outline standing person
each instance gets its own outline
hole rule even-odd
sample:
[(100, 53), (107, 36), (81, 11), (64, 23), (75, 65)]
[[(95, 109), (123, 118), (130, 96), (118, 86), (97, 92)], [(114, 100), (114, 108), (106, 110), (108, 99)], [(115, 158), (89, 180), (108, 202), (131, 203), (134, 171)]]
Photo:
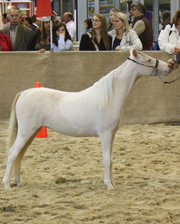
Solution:
[(31, 17), (26, 17), (23, 24), (24, 25), (29, 28), (31, 27), (32, 23)]
[(68, 31), (73, 41), (77, 40), (76, 39), (76, 25), (74, 21), (73, 22), (73, 17), (72, 13), (68, 12), (65, 12), (63, 15), (63, 20), (65, 23)]
[(177, 54), (177, 53), (180, 49), (180, 37), (179, 39), (180, 31), (180, 10), (177, 10), (175, 14), (175, 15), (172, 20), (172, 24), (170, 24), (166, 25), (165, 29), (161, 30), (160, 34), (159, 35), (158, 39), (160, 50), (164, 51), (170, 54)]
[(41, 35), (38, 36), (36, 40), (35, 49), (36, 50), (37, 50), (42, 53), (43, 53), (47, 50), (50, 50), (50, 21), (44, 21), (42, 24), (42, 29), (40, 33)]
[(70, 36), (65, 24), (61, 22), (59, 23), (58, 23), (54, 26), (53, 31), (53, 51), (72, 51), (73, 49), (73, 45), (72, 41), (71, 36)]
[(122, 12), (118, 12), (113, 16), (112, 17), (111, 21), (113, 25), (114, 29), (114, 30), (110, 32), (110, 34), (112, 37), (112, 49), (116, 51), (121, 51), (119, 50), (125, 51), (129, 51), (132, 47), (138, 51), (142, 50), (142, 44), (139, 38), (134, 30), (132, 30), (128, 22), (127, 16), (123, 13)]
[(143, 46), (143, 50), (150, 50), (150, 48), (152, 44), (152, 29), (150, 24), (147, 18), (146, 17), (146, 11), (145, 7), (142, 3), (138, 2), (133, 2), (130, 7), (130, 12), (133, 18), (132, 25), (133, 30), (135, 30), (141, 41)]
[(33, 30), (26, 45), (26, 50), (30, 51), (34, 50), (38, 50), (39, 52), (43, 53), (47, 50), (50, 50), (50, 21), (44, 21), (42, 22), (42, 26), (41, 28), (37, 28), (34, 32)]
[(92, 20), (90, 19), (86, 19), (84, 22), (84, 28), (86, 32), (89, 32), (92, 28)]
[(92, 51), (107, 50), (111, 50), (111, 45), (112, 39), (110, 35), (109, 37), (107, 30), (106, 19), (104, 15), (102, 14), (97, 14), (93, 16), (92, 22), (93, 26), (92, 30), (82, 35), (80, 43), (80, 51)]
[(0, 33), (0, 51), (13, 51), (13, 47), (9, 36), (8, 35), (1, 32)]
[(162, 16), (162, 19), (163, 21), (161, 25), (160, 23), (159, 30), (160, 31), (165, 28), (166, 25), (170, 23), (170, 13), (168, 12), (164, 12)]
[(112, 16), (121, 11), (119, 10), (121, 9), (116, 8), (112, 8), (109, 13), (109, 22), (107, 26), (108, 30), (108, 31), (112, 31), (114, 29), (113, 26), (112, 22), (111, 21)]
[(20, 10), (19, 8), (15, 6), (11, 6), (8, 10), (7, 12), (9, 21), (10, 21), (10, 26), (5, 28), (2, 30), (1, 31), (6, 34), (10, 36), (11, 42), (13, 46), (15, 52), (16, 51), (23, 51), (25, 50), (25, 46), (27, 42), (29, 36), (32, 31), (32, 30), (20, 24), (20, 19), (21, 15)]
[(3, 29), (6, 27), (10, 26), (10, 23), (7, 16), (7, 13), (3, 13), (2, 16), (2, 21), (4, 25), (3, 24)]
[(36, 30), (36, 29), (41, 27), (42, 22), (41, 21), (36, 19), (36, 15), (35, 14), (31, 17), (32, 23), (32, 25), (30, 27), (33, 31)]

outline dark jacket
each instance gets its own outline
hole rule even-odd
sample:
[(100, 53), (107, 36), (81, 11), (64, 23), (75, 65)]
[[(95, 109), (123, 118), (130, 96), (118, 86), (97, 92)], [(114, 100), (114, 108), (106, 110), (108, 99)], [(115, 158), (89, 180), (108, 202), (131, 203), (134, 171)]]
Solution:
[[(14, 48), (14, 51), (25, 51), (25, 47), (29, 37), (30, 33), (33, 32), (32, 29), (26, 27), (20, 24), (19, 24), (16, 35), (16, 40)], [(9, 37), (10, 35), (10, 27), (7, 27), (0, 31), (8, 35)]]
[(25, 50), (30, 51), (36, 50), (35, 49), (35, 45), (40, 42), (42, 32), (41, 34), (41, 32), (39, 28), (37, 28), (37, 29), (33, 31), (30, 35), (25, 47)]
[[(93, 43), (91, 39), (88, 35), (87, 33), (86, 33), (82, 35), (80, 43), (80, 47), (79, 50), (82, 51), (96, 51), (96, 50)], [(102, 51), (107, 50), (104, 45), (102, 38), (100, 42), (98, 45), (97, 41), (95, 42), (101, 52)], [(109, 36), (110, 49), (108, 50), (111, 50), (112, 40), (111, 36)]]
[(176, 61), (177, 59), (178, 64), (180, 64), (180, 54), (179, 52), (176, 56)]
[(30, 26), (30, 30), (31, 28), (34, 32), (38, 27), (33, 24)]
[(143, 33), (139, 35), (139, 39), (141, 40), (143, 46), (143, 50), (150, 50), (152, 43), (152, 29), (150, 24), (147, 18), (146, 17), (141, 15), (142, 16), (138, 16), (133, 20), (132, 24), (132, 28), (133, 28), (136, 22), (140, 20), (144, 20), (143, 21), (145, 24), (145, 31)]

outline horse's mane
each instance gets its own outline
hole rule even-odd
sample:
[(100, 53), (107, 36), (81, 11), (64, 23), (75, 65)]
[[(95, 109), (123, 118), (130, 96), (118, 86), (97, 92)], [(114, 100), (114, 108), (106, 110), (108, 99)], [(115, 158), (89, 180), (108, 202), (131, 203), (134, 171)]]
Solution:
[(80, 99), (81, 97), (80, 103), (82, 104), (83, 102), (84, 106), (89, 106), (92, 108), (98, 109), (102, 109), (106, 104), (110, 103), (110, 99), (112, 99), (113, 95), (114, 78), (117, 74), (117, 69), (115, 69), (113, 70), (96, 82), (90, 87), (80, 92)]

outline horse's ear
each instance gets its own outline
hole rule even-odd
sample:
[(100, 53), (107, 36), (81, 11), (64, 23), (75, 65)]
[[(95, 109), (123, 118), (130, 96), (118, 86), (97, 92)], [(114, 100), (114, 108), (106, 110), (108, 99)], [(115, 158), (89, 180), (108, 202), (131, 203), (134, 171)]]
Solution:
[(137, 57), (137, 52), (134, 48), (132, 51), (133, 56), (136, 57)]
[(130, 50), (130, 54), (135, 57), (137, 57), (137, 51), (135, 49), (131, 48)]

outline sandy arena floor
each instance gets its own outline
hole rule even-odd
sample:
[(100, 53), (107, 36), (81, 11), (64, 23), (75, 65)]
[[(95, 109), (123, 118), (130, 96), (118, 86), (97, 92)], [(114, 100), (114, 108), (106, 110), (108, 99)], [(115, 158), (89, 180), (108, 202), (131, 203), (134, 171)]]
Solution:
[[(40, 139), (35, 139), (29, 149), (28, 149), (22, 162), (21, 173), (21, 179), (22, 185), (5, 191), (3, 184), (0, 185), (0, 224), (97, 224), (101, 223), (108, 224), (180, 224), (180, 126), (159, 124), (157, 125), (123, 125), (117, 133), (114, 144), (113, 157), (113, 168), (114, 180), (117, 186), (115, 190), (107, 190), (103, 182), (103, 172), (104, 172), (99, 138), (76, 138), (63, 136), (48, 129), (48, 138)], [(2, 181), (5, 170), (7, 158), (5, 152), (5, 147), (7, 136), (7, 128), (8, 124), (7, 120), (0, 120), (0, 179)]]

